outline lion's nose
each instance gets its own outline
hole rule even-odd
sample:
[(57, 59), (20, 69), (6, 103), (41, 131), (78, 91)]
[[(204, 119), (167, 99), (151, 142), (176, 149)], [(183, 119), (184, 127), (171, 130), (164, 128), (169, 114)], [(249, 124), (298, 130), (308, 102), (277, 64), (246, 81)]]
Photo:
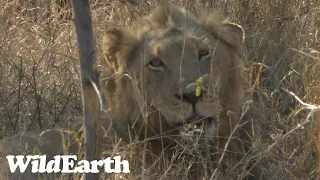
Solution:
[(180, 100), (181, 100), (181, 99), (190, 103), (193, 105), (195, 105), (197, 102), (202, 96), (202, 90), (199, 96), (196, 95), (196, 92), (193, 92), (183, 93), (181, 97), (181, 95), (177, 95), (176, 93), (175, 97)]

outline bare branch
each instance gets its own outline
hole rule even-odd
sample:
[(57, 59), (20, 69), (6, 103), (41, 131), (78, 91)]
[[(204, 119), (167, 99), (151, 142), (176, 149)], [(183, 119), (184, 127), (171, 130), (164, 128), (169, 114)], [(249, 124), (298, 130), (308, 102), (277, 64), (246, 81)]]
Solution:
[[(85, 160), (91, 161), (100, 158), (100, 143), (98, 134), (100, 130), (100, 125), (99, 118), (101, 106), (101, 100), (100, 95), (98, 90), (99, 84), (99, 74), (96, 68), (95, 59), (95, 52), (94, 45), (92, 24), (91, 15), (89, 4), (89, 0), (72, 0), (73, 14), (76, 33), (78, 50), (80, 62), (81, 73), (81, 77), (83, 101), (84, 123), (85, 138), (84, 142), (85, 148)], [(85, 180), (91, 180), (99, 178), (99, 174), (85, 174), (84, 177)]]
[(284, 88), (282, 88), (282, 89), (294, 97), (305, 109), (316, 110), (320, 109), (320, 105), (314, 105), (303, 102), (296, 94), (291, 91), (288, 90)]

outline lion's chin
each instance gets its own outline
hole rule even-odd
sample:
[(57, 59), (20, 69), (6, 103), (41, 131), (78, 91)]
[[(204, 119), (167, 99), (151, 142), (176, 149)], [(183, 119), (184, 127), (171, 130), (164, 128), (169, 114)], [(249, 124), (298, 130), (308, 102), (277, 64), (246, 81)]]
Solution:
[(190, 125), (193, 126), (194, 129), (200, 131), (202, 130), (202, 134), (203, 133), (210, 136), (214, 135), (216, 131), (215, 121), (213, 117), (204, 117), (198, 116), (197, 118), (193, 117), (191, 117), (192, 119), (189, 118), (187, 121), (187, 122), (190, 128)]
[(186, 124), (180, 125), (182, 126), (181, 131), (181, 135), (185, 136), (189, 136), (197, 137), (202, 136), (207, 137), (211, 137), (216, 135), (216, 123), (215, 118), (211, 117), (203, 117), (199, 115), (194, 115), (192, 116), (186, 120)]

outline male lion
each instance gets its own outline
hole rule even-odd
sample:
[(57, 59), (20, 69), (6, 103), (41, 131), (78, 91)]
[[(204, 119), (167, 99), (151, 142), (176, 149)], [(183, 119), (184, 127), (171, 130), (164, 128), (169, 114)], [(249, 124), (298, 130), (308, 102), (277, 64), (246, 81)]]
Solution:
[[(188, 164), (188, 178), (211, 177), (216, 175), (216, 169), (222, 163), (222, 170), (226, 170), (229, 166), (224, 162), (226, 158), (238, 161), (242, 158), (243, 144), (239, 139), (250, 133), (238, 127), (240, 120), (244, 92), (243, 87), (245, 83), (241, 58), (241, 51), (244, 38), (244, 31), (241, 26), (223, 20), (218, 13), (203, 13), (197, 18), (188, 12), (173, 5), (164, 3), (157, 8), (149, 15), (137, 21), (132, 27), (124, 28), (110, 28), (106, 31), (103, 41), (103, 51), (109, 65), (102, 76), (102, 88), (112, 121), (113, 127), (119, 137), (123, 138), (128, 144), (137, 139), (148, 143), (146, 150), (146, 157), (147, 163), (152, 163), (160, 156), (166, 156), (176, 162), (182, 159), (184, 164)], [(260, 173), (258, 168), (251, 168), (252, 178), (258, 178)], [(200, 161), (189, 153), (201, 155)], [(203, 166), (210, 175), (200, 172)], [(193, 146), (193, 150), (187, 151), (189, 145)], [(184, 158), (180, 159), (180, 154), (185, 154)], [(173, 158), (178, 152), (179, 158)], [(189, 159), (191, 164), (185, 163)]]

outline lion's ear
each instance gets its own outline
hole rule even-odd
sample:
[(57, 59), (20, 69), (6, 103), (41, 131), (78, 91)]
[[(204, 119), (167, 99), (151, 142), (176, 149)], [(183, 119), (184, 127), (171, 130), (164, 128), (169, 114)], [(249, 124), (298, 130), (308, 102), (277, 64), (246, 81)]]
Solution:
[(199, 19), (200, 23), (203, 24), (206, 29), (213, 34), (230, 45), (239, 48), (243, 45), (245, 34), (244, 30), (240, 25), (233, 23), (232, 23), (227, 20), (222, 16), (220, 11), (216, 10), (205, 10), (200, 14)]
[(108, 62), (114, 66), (118, 68), (119, 66), (123, 64), (127, 64), (128, 57), (136, 46), (138, 42), (134, 35), (128, 30), (123, 29), (119, 28), (109, 28), (105, 33), (102, 42), (102, 46), (103, 52)]
[(231, 23), (227, 22), (229, 23), (224, 23), (222, 27), (225, 29), (226, 29), (227, 35), (230, 37), (224, 37), (227, 42), (231, 44), (236, 44), (241, 46), (244, 43), (245, 33), (244, 29), (239, 25), (234, 23)]
[(122, 31), (116, 28), (109, 28), (105, 33), (103, 38), (102, 45), (103, 52), (108, 62), (114, 64), (118, 65), (116, 56), (117, 54), (120, 50), (122, 38)]

